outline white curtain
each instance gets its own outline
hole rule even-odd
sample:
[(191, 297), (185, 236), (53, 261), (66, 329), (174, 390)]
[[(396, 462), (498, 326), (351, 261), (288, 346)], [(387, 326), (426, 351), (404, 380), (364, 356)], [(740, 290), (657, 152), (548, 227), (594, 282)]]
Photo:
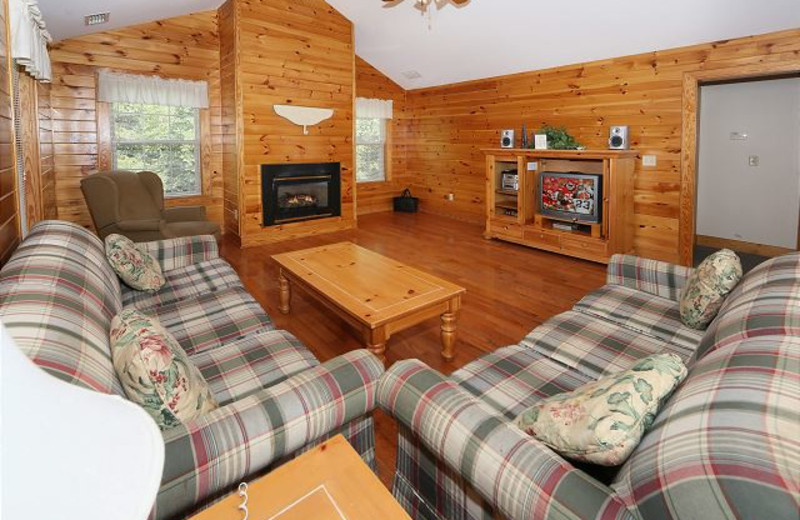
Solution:
[(47, 44), (53, 40), (46, 28), (37, 0), (9, 0), (9, 15), (11, 39), (11, 55), (14, 60), (25, 68), (28, 73), (37, 80), (44, 82), (50, 82), (52, 77), (51, 67)]
[(114, 102), (179, 106), (197, 108), (208, 108), (209, 104), (207, 82), (175, 79), (166, 79), (155, 76), (136, 75), (117, 73), (106, 70), (100, 70), (98, 80), (98, 101), (113, 103)]
[(361, 98), (356, 98), (356, 118), (373, 119), (393, 119), (393, 100), (388, 100)]

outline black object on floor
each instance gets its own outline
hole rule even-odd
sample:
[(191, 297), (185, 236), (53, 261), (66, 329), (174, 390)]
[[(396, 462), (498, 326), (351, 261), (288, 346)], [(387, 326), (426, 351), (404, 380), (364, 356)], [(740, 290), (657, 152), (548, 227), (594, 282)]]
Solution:
[[(745, 273), (749, 272), (758, 265), (765, 261), (770, 259), (770, 257), (735, 251), (741, 261), (744, 274)], [(706, 257), (718, 250), (714, 248), (695, 244), (693, 266), (698, 266)]]

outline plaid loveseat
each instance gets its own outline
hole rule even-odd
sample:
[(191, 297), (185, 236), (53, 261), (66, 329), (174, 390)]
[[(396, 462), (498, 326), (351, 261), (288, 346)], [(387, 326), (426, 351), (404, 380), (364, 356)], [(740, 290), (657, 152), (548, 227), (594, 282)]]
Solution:
[[(703, 334), (680, 323), (677, 300), (691, 269), (630, 256), (614, 256), (608, 268), (607, 285), (583, 298), (572, 310), (555, 317), (533, 331), (518, 345), (502, 348), (471, 363), (447, 378), (414, 359), (397, 363), (381, 378), (377, 400), (399, 423), (397, 467), (392, 491), (416, 520), (453, 520), (503, 518), (517, 520), (668, 519), (797, 519), (800, 502), (800, 254), (792, 254), (766, 262), (747, 275), (727, 299), (717, 318)], [(512, 425), (512, 418), (539, 399), (573, 389), (600, 376), (626, 368), (638, 358), (657, 352), (674, 352), (688, 364), (689, 376), (667, 404), (630, 458), (621, 467), (604, 470), (586, 465), (574, 465)]]
[(165, 464), (162, 482), (151, 516), (156, 519), (182, 518), (235, 487), (240, 481), (254, 477), (335, 434), (342, 433), (370, 466), (375, 467), (372, 411), (376, 403), (376, 387), (384, 365), (368, 351), (355, 351), (321, 364), (292, 334), (275, 328), (258, 303), (245, 291), (237, 274), (218, 255), (217, 244), (212, 236), (173, 239), (143, 244), (158, 258), (168, 282), (156, 295), (123, 288), (106, 260), (102, 241), (78, 225), (51, 220), (36, 225), (0, 272), (0, 318), (19, 347), (45, 371), (64, 381), (97, 391), (125, 396), (112, 365), (109, 341), (110, 320), (123, 308), (133, 306), (159, 318), (203, 373), (221, 407), (205, 416), (163, 432), (165, 447)]

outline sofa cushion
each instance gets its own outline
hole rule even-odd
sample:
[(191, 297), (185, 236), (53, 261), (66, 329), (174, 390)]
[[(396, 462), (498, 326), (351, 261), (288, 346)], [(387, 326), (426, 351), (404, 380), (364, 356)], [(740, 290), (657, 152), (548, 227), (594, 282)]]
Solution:
[(640, 359), (629, 369), (600, 379), (582, 386), (571, 392), (556, 395), (541, 401), (524, 411), (514, 421), (519, 428), (568, 458), (606, 466), (617, 466), (623, 463), (638, 444), (643, 434), (652, 424), (661, 405), (684, 379), (687, 373), (686, 367), (675, 354), (659, 354)]
[(742, 277), (742, 268), (740, 260), (734, 252), (727, 249), (723, 249), (712, 254), (703, 261), (689, 278), (681, 294), (680, 305), (680, 316), (684, 324), (697, 330), (705, 330), (717, 315), (727, 295), (731, 292)]
[(676, 301), (649, 294), (627, 287), (609, 284), (587, 295), (574, 306), (575, 310), (612, 321), (632, 330), (676, 345), (685, 349), (687, 356), (696, 349), (704, 333), (688, 327), (680, 320), (679, 306)]
[(146, 309), (168, 304), (185, 299), (194, 298), (204, 294), (237, 285), (242, 285), (238, 275), (226, 261), (218, 258), (215, 259), (164, 272), (165, 282), (161, 289), (154, 293), (139, 291), (125, 287), (122, 288), (123, 306), (141, 309)]
[(511, 420), (524, 410), (542, 399), (565, 392), (571, 391), (592, 380), (591, 378), (549, 358), (535, 350), (518, 345), (501, 348), (481, 357), (453, 373), (450, 378), (462, 387)]
[(637, 360), (653, 354), (671, 352), (677, 354), (685, 363), (691, 355), (683, 348), (637, 332), (618, 324), (575, 311), (568, 311), (554, 317), (535, 329), (520, 344), (534, 350), (593, 379), (599, 378), (628, 368)]
[(691, 518), (724, 519), (796, 519), (799, 459), (797, 442), (800, 402), (800, 337), (776, 334), (729, 344), (710, 353), (695, 364), (685, 382), (671, 398), (637, 448), (621, 469), (612, 486), (630, 507), (638, 509), (639, 517), (672, 520)]
[(272, 322), (255, 299), (242, 286), (234, 286), (199, 296), (195, 299), (180, 301), (154, 308), (150, 310), (190, 355), (207, 350), (256, 332), (275, 329)]
[(211, 392), (210, 387), (179, 345), (157, 320), (134, 309), (124, 310), (112, 320), (110, 336), (114, 366), (128, 398), (142, 407), (155, 421), (161, 430), (168, 429), (212, 411), (219, 407)]
[(190, 360), (196, 365), (210, 385), (215, 398), (222, 404), (241, 399), (256, 391), (279, 383), (295, 374), (319, 364), (314, 355), (291, 334), (281, 329), (256, 333), (213, 349), (208, 349), (190, 356)]
[(111, 234), (105, 239), (106, 249), (106, 256), (110, 264), (119, 277), (129, 286), (134, 289), (153, 292), (159, 290), (165, 282), (159, 263), (150, 253), (138, 248), (129, 238), (116, 234)]
[(747, 338), (768, 335), (789, 335), (800, 336), (800, 253), (793, 253), (766, 261), (747, 274), (728, 297), (723, 305), (718, 316), (705, 333), (696, 353), (698, 359), (716, 349)]

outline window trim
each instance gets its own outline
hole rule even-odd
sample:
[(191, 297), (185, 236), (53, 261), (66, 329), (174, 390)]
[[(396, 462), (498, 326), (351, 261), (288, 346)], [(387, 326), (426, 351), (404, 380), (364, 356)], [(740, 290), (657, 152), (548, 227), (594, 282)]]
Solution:
[[(373, 185), (391, 182), (392, 178), (392, 148), (391, 144), (392, 138), (392, 120), (384, 118), (356, 118), (354, 125), (354, 152), (355, 174), (356, 184), (368, 184)], [(358, 146), (363, 146), (376, 145), (380, 143), (359, 143), (357, 139), (357, 134), (355, 127), (358, 119), (378, 119), (382, 121), (384, 125), (384, 141), (382, 145), (384, 149), (384, 178), (377, 180), (358, 180), (357, 149)]]
[(120, 143), (137, 145), (138, 144), (153, 144), (178, 145), (191, 143), (195, 145), (195, 163), (197, 167), (197, 176), (199, 191), (191, 193), (168, 194), (165, 189), (164, 196), (165, 200), (170, 199), (183, 199), (199, 197), (203, 196), (206, 192), (203, 160), (202, 154), (203, 144), (203, 133), (201, 112), (203, 109), (193, 108), (194, 115), (196, 135), (194, 140), (132, 140), (118, 141), (115, 135), (114, 112), (113, 103), (106, 103), (108, 108), (109, 146), (111, 170), (118, 171), (117, 162), (116, 146)]

